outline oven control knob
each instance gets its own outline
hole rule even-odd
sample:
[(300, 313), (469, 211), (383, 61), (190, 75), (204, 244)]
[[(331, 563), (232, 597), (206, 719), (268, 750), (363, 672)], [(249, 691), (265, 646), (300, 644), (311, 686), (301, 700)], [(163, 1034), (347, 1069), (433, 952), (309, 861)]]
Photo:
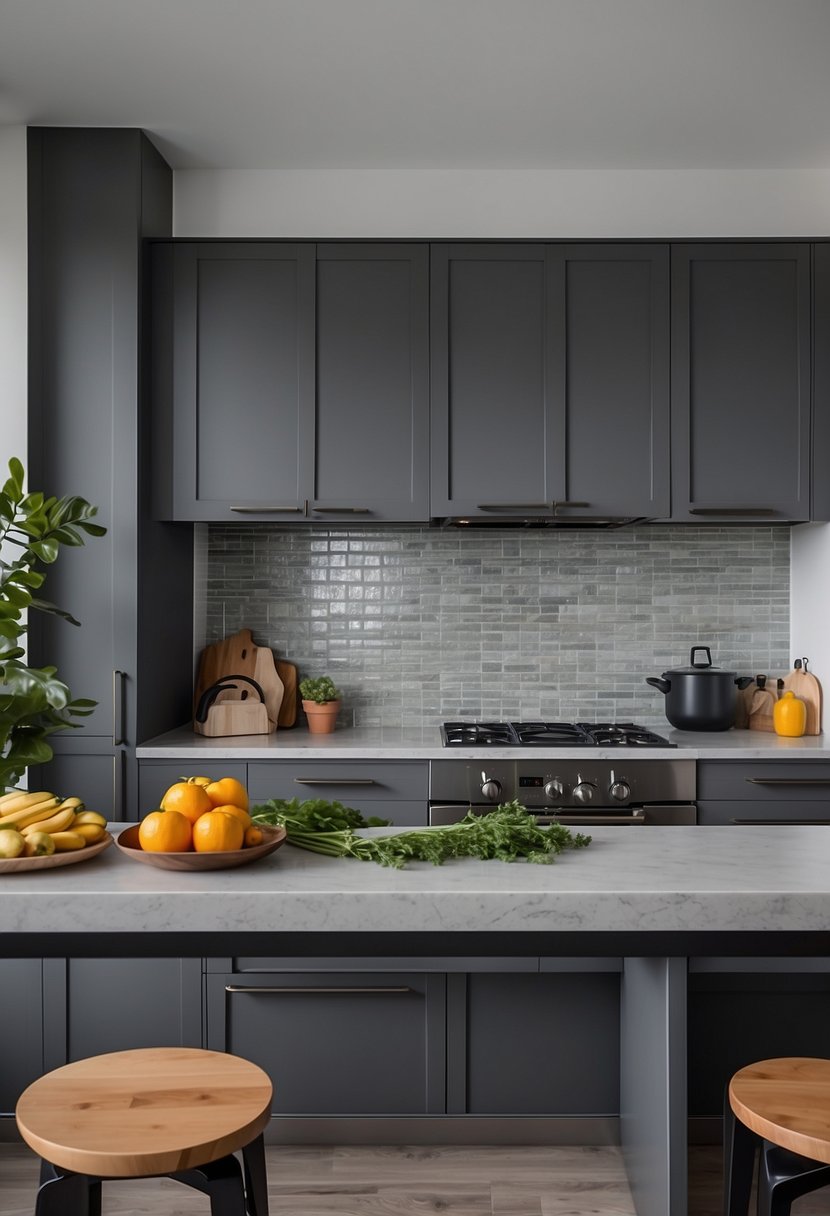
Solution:
[(609, 789), (609, 793), (612, 798), (621, 802), (627, 801), (631, 795), (631, 786), (624, 780), (617, 780), (612, 782)]
[(592, 799), (596, 786), (591, 783), (579, 780), (573, 791), (573, 797), (576, 801), (584, 804), (589, 803)]
[(544, 792), (547, 798), (551, 800), (560, 800), (564, 795), (564, 786), (562, 781), (558, 778), (554, 778), (546, 783), (544, 787)]
[(498, 802), (502, 791), (502, 785), (497, 779), (488, 777), (485, 772), (481, 772), (481, 792), (484, 798), (493, 803)]

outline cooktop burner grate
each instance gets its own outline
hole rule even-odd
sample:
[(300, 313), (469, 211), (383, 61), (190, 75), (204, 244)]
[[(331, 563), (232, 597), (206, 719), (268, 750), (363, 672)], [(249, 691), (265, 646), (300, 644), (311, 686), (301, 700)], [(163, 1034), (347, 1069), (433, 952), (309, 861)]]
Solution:
[(489, 747), (655, 747), (672, 748), (676, 746), (663, 737), (645, 728), (632, 723), (550, 723), (542, 721), (526, 722), (491, 722), (458, 721), (442, 723), (441, 730), (443, 744), (448, 747), (474, 746)]

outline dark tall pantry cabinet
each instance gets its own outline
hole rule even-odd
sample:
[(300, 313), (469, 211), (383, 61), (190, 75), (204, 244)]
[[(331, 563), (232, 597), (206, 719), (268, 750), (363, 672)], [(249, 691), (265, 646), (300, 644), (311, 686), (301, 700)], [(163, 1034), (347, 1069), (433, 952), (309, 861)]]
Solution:
[(29, 487), (53, 494), (79, 493), (97, 505), (108, 534), (78, 550), (65, 551), (48, 571), (44, 594), (83, 622), (79, 630), (60, 619), (33, 614), (30, 623), (30, 662), (55, 665), (75, 696), (95, 698), (98, 708), (76, 729), (54, 736), (55, 761), (30, 779), (64, 794), (77, 792), (114, 819), (138, 818), (135, 742), (187, 719), (192, 676), (192, 529), (152, 521), (149, 509), (149, 462), (141, 459), (148, 445), (149, 408), (140, 355), (150, 317), (142, 315), (140, 300), (147, 255), (141, 240), (171, 234), (172, 176), (168, 165), (139, 130), (32, 128), (29, 132)]

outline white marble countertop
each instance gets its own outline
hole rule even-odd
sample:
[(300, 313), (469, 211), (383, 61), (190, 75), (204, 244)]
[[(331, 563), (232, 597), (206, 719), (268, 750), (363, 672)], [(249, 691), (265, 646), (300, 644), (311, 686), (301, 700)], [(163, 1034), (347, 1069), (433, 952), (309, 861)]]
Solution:
[(0, 934), (47, 933), (327, 932), (433, 932), (830, 931), (830, 827), (658, 827), (633, 831), (609, 827), (593, 829), (593, 843), (586, 849), (565, 853), (552, 865), (459, 860), (436, 867), (421, 862), (398, 871), (359, 861), (323, 858), (287, 846), (249, 866), (215, 872), (168, 872), (130, 861), (113, 847), (87, 864), (42, 871), (0, 874)]
[[(443, 748), (437, 724), (408, 731), (344, 727), (328, 735), (312, 735), (304, 728), (294, 728), (267, 735), (209, 738), (196, 734), (186, 726), (143, 743), (135, 750), (139, 759), (206, 760), (352, 759), (425, 760), (436, 759), (513, 760), (531, 755), (538, 759), (585, 759), (586, 748)], [(720, 732), (681, 732), (667, 726), (656, 731), (678, 746), (671, 748), (591, 748), (592, 759), (671, 758), (681, 754), (695, 759), (778, 759), (782, 758), (819, 759), (830, 758), (830, 743), (825, 735), (787, 739), (771, 733), (743, 730)]]

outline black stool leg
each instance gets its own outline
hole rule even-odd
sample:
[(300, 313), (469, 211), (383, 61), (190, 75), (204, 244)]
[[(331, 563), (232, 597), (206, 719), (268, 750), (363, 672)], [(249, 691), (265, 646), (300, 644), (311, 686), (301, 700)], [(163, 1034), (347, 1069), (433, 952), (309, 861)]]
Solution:
[(210, 1199), (212, 1216), (246, 1216), (245, 1196), (240, 1165), (234, 1156), (227, 1156), (215, 1162), (189, 1170), (173, 1173), (168, 1176), (208, 1195)]
[(40, 1185), (36, 1199), (35, 1216), (101, 1216), (101, 1187), (100, 1180), (77, 1174), (62, 1171), (44, 1160), (41, 1164)]
[(724, 1171), (724, 1201), (723, 1208), (725, 1216), (748, 1216), (756, 1153), (759, 1142), (755, 1134), (735, 1117), (730, 1105), (727, 1090), (724, 1101), (724, 1144), (723, 1149)]
[(790, 1216), (792, 1203), (800, 1197), (830, 1184), (830, 1167), (785, 1150), (768, 1142), (763, 1142), (759, 1167), (758, 1206), (758, 1216)]
[(260, 1135), (242, 1150), (247, 1210), (248, 1216), (268, 1216), (267, 1182), (263, 1135)]

